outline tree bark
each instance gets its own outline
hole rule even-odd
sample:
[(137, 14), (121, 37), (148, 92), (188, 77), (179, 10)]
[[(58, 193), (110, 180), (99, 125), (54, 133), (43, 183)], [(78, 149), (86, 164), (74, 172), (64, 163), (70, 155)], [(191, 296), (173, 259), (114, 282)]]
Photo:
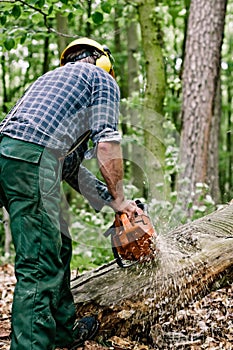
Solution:
[(146, 172), (148, 176), (148, 198), (155, 198), (162, 201), (167, 195), (168, 186), (166, 185), (164, 176), (165, 158), (164, 132), (163, 125), (163, 105), (165, 94), (165, 72), (161, 41), (161, 33), (155, 7), (156, 3), (154, 0), (143, 0), (138, 2), (138, 11), (141, 30), (142, 42), (146, 71), (146, 82), (143, 114), (144, 124), (143, 122), (146, 157)]
[(2, 74), (1, 78), (2, 88), (2, 99), (3, 97), (2, 106), (2, 111), (4, 114), (7, 113), (7, 109), (8, 95), (7, 90), (6, 75), (7, 77), (6, 70), (6, 66), (5, 61), (6, 61), (4, 53), (1, 53), (0, 59), (1, 61), (1, 66)]
[(219, 75), (216, 90), (216, 96), (214, 106), (214, 111), (210, 128), (209, 150), (208, 165), (207, 173), (208, 183), (210, 194), (212, 198), (215, 203), (221, 203), (220, 191), (219, 172), (219, 143), (220, 133), (221, 111), (221, 105), (222, 107), (221, 98), (221, 80)]
[[(131, 129), (135, 130), (143, 135), (141, 124), (142, 124), (142, 117), (140, 114), (139, 100), (140, 90), (140, 83), (138, 78), (140, 69), (139, 67), (137, 55), (139, 50), (139, 46), (138, 33), (139, 26), (135, 19), (137, 13), (133, 5), (130, 9), (130, 17), (131, 19), (127, 27), (127, 56), (128, 78), (128, 96), (132, 101), (131, 105), (127, 106), (126, 117), (126, 123), (128, 123), (129, 116), (130, 118)], [(144, 172), (145, 166), (145, 156), (143, 153), (141, 145), (137, 142), (133, 142), (131, 145), (130, 160), (131, 164), (130, 173), (133, 185), (137, 188), (137, 192), (134, 196), (140, 198), (144, 196), (144, 190), (145, 176)], [(137, 99), (134, 97), (137, 97), (138, 105), (134, 106), (136, 104), (132, 102)]]
[(226, 39), (228, 43), (228, 47), (225, 60), (227, 65), (223, 71), (222, 69), (222, 81), (226, 81), (226, 86), (224, 90), (224, 84), (222, 84), (222, 97), (224, 101), (223, 103), (225, 107), (222, 111), (222, 117), (220, 139), (220, 162), (219, 177), (220, 181), (221, 197), (223, 203), (229, 200), (233, 197), (233, 137), (232, 133), (233, 127), (232, 113), (233, 97), (233, 87), (232, 80), (233, 76), (232, 71), (232, 60), (233, 42), (231, 38), (231, 34), (229, 37), (229, 27), (231, 24), (227, 16), (226, 29)]
[[(68, 21), (67, 17), (62, 15), (63, 14), (58, 12), (56, 15), (56, 24), (58, 32), (64, 34), (64, 35), (68, 35)], [(59, 52), (59, 57), (65, 48), (71, 40), (68, 37), (60, 35), (57, 39)]]
[[(214, 105), (218, 83), (219, 75), (221, 51), (227, 0), (217, 0), (214, 2), (210, 0), (196, 0), (191, 2), (187, 36), (185, 58), (183, 76), (183, 91), (182, 118), (183, 124), (181, 136), (180, 159), (181, 172), (179, 178), (179, 195), (183, 204), (184, 209), (188, 214), (192, 215), (192, 210), (187, 210), (189, 202), (197, 203), (198, 199), (195, 195), (196, 186), (198, 183), (209, 186), (210, 182), (208, 170), (208, 165), (210, 161), (211, 148), (210, 141), (211, 127), (217, 124), (213, 122), (214, 110)], [(216, 169), (219, 164), (215, 164)]]
[(216, 284), (220, 285), (226, 275), (229, 280), (233, 281), (233, 203), (203, 218), (177, 228), (166, 235), (159, 235), (156, 243), (159, 250), (156, 260), (152, 263), (138, 264), (126, 269), (119, 268), (114, 262), (77, 277), (72, 281), (72, 289), (79, 316), (89, 313), (97, 314), (100, 322), (100, 335), (107, 339), (112, 335), (145, 341), (153, 343), (153, 327), (161, 317), (165, 320), (192, 301), (199, 299), (208, 293)]

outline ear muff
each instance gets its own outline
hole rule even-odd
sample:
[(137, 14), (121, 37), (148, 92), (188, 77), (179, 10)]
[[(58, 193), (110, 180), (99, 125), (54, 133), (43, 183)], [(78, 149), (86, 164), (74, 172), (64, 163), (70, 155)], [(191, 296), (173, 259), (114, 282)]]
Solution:
[(75, 40), (68, 45), (64, 50), (61, 55), (60, 60), (60, 65), (62, 66), (66, 64), (66, 57), (71, 51), (75, 51), (75, 48), (82, 47), (82, 46), (86, 48), (89, 47), (96, 49), (100, 53), (100, 57), (96, 59), (96, 66), (97, 66), (103, 69), (109, 73), (115, 79), (115, 75), (113, 67), (114, 58), (112, 56), (110, 51), (107, 46), (103, 46), (97, 42), (91, 39), (87, 38), (81, 38)]
[(109, 73), (112, 68), (112, 65), (110, 60), (107, 56), (103, 54), (103, 55), (99, 56), (101, 57), (96, 60), (96, 66), (97, 66), (103, 69)]

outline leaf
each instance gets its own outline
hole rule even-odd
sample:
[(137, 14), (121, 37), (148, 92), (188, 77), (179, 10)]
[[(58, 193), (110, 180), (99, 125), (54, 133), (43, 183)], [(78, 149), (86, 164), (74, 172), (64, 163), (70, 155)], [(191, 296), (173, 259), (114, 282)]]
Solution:
[(93, 14), (91, 15), (93, 16), (91, 16), (94, 23), (97, 24), (101, 24), (103, 21), (103, 14), (101, 12), (97, 11)]
[(81, 4), (76, 3), (78, 4), (73, 4), (73, 8), (78, 9), (82, 9), (80, 5)]
[(74, 17), (73, 13), (69, 13), (68, 18), (68, 19), (70, 22), (73, 18)]
[(101, 3), (101, 8), (103, 12), (110, 14), (112, 7), (111, 3), (110, 3), (106, 1), (102, 2)]
[(68, 4), (68, 0), (61, 0), (61, 2), (67, 5)]
[(25, 41), (27, 37), (27, 33), (26, 31), (22, 37), (21, 36), (20, 43), (21, 45), (24, 44)]
[(53, 11), (53, 5), (51, 5), (48, 10), (48, 15), (50, 15)]
[(36, 3), (36, 5), (40, 8), (42, 8), (45, 4), (45, 0), (38, 0)]
[(12, 15), (13, 15), (15, 19), (19, 18), (21, 14), (21, 9), (19, 5), (14, 5), (13, 9), (12, 10)]
[(3, 16), (5, 15), (1, 16), (0, 17), (0, 21), (1, 25), (5, 25), (5, 24), (7, 20), (7, 16)]
[(9, 51), (13, 48), (14, 48), (15, 44), (15, 40), (13, 38), (9, 38), (5, 40), (4, 43), (5, 48)]
[(31, 17), (32, 22), (37, 24), (41, 22), (42, 18), (40, 13), (35, 12), (35, 13), (32, 14)]

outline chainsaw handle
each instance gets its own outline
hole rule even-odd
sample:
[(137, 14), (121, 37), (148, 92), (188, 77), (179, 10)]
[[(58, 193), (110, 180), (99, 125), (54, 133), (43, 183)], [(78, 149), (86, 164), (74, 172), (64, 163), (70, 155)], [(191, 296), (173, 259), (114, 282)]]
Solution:
[(126, 231), (130, 229), (131, 229), (132, 225), (130, 221), (131, 220), (129, 220), (127, 215), (123, 213), (122, 215), (121, 213), (120, 219), (122, 222), (122, 224), (124, 228)]

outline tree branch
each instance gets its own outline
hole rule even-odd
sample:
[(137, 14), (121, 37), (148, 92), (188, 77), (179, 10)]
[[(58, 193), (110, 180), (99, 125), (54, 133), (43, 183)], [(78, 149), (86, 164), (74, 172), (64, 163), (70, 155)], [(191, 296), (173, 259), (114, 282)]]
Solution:
[(48, 32), (54, 33), (57, 35), (69, 38), (78, 38), (79, 36), (70, 35), (62, 33), (57, 31), (51, 27), (49, 26), (48, 21), (48, 14), (45, 12), (41, 10), (41, 9), (27, 3), (26, 1), (22, 0), (0, 0), (0, 3), (10, 3), (14, 4), (16, 3), (20, 3), (25, 6), (26, 6), (31, 9), (39, 13), (43, 16), (44, 22), (45, 27), (46, 27)]

